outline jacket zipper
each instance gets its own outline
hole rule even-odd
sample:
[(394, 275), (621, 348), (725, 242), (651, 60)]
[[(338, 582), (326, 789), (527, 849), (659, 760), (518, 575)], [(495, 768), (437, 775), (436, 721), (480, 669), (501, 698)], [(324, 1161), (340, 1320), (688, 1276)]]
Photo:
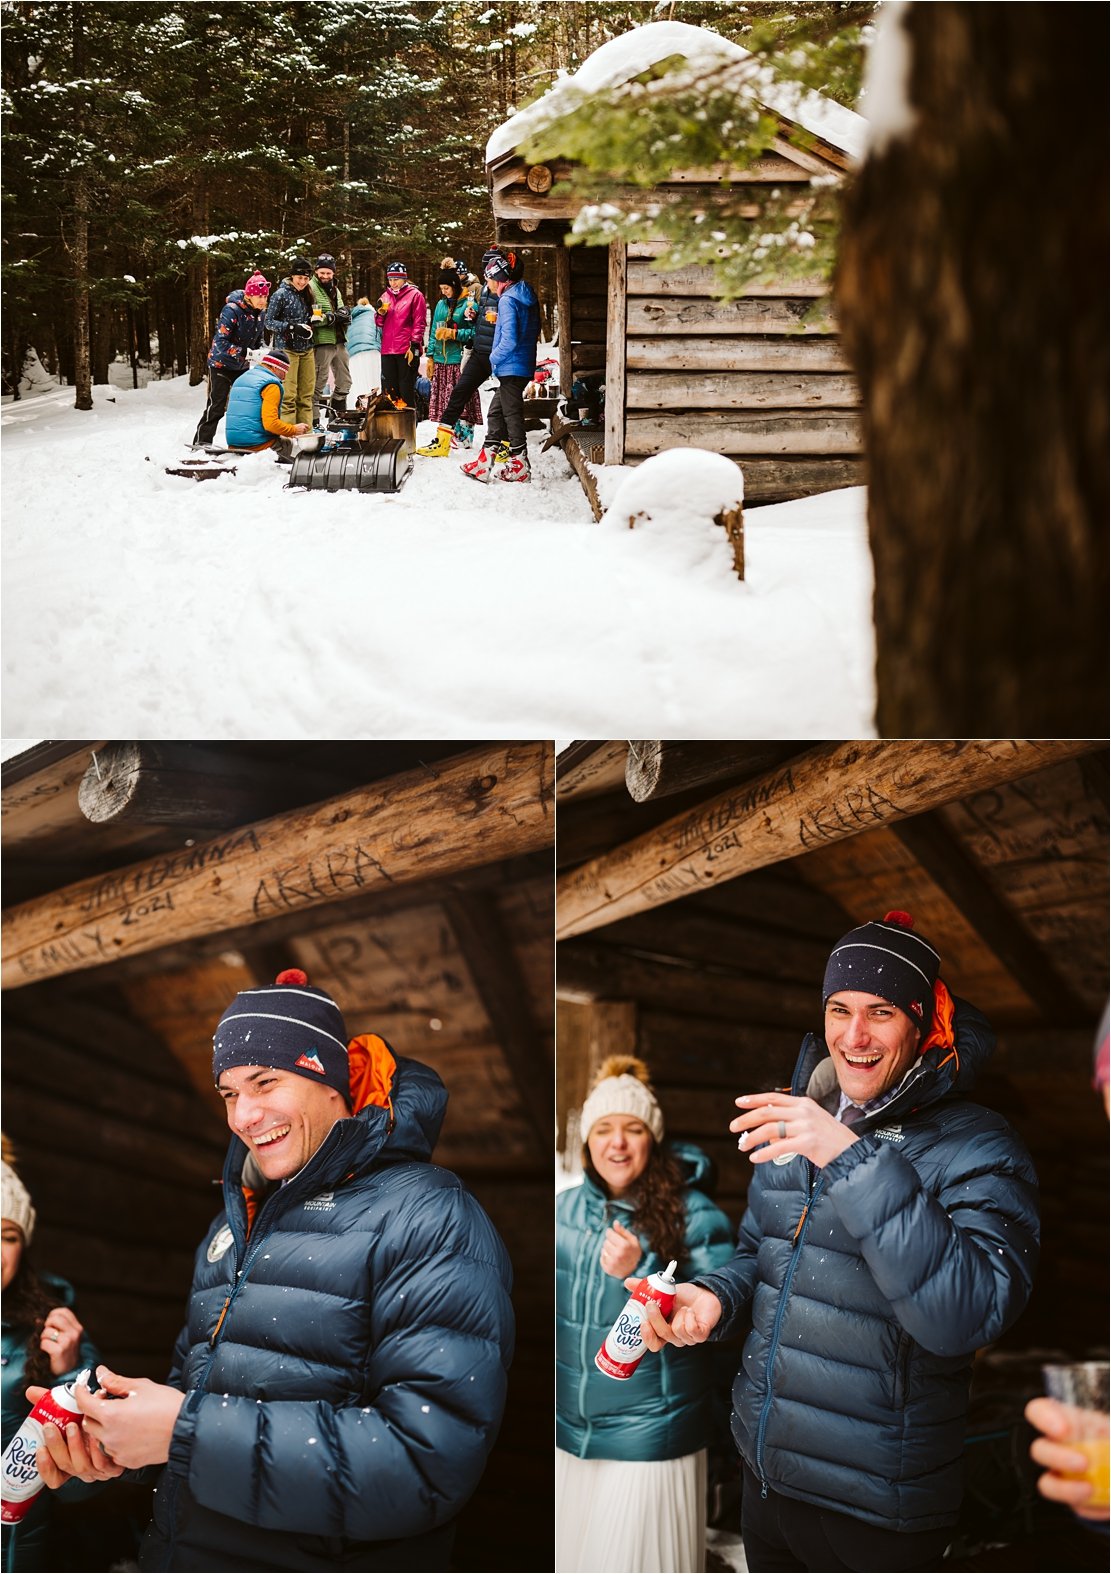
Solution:
[(756, 1462), (761, 1481), (761, 1498), (766, 1499), (769, 1489), (764, 1470), (763, 1448), (769, 1414), (773, 1398), (772, 1381), (772, 1369), (777, 1351), (781, 1327), (810, 1217), (813, 1207), (825, 1184), (823, 1177), (813, 1185), (795, 1233), (792, 1255), (784, 1281), (773, 1325), (765, 1367), (767, 1389), (758, 1424), (756, 1444)]

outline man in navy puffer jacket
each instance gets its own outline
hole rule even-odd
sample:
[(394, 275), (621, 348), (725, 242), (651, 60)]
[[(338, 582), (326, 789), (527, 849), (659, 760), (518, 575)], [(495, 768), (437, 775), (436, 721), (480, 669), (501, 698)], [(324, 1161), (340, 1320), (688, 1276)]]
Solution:
[(435, 1071), (395, 1057), (382, 1039), (369, 1035), (348, 1042), (339, 1008), (292, 969), (271, 988), (242, 991), (223, 1015), (214, 1040), (214, 1074), (233, 1134), (224, 1172), (225, 1205), (197, 1252), (187, 1316), (168, 1386), (100, 1371), (107, 1394), (84, 1397), (88, 1442), (55, 1440), (39, 1456), (50, 1486), (65, 1472), (96, 1480), (165, 1461), (140, 1565), (149, 1570), (428, 1570), (449, 1568), (454, 1518), (475, 1489), (501, 1421), (513, 1332), (508, 1256), (488, 1217), (454, 1175), (429, 1163), (448, 1097)]
[(844, 936), (829, 958), (823, 988), (825, 1036), (805, 1039), (790, 1091), (743, 1095), (731, 1127), (756, 1168), (733, 1261), (680, 1287), (670, 1329), (651, 1307), (650, 1347), (723, 1337), (752, 1319), (733, 1393), (733, 1431), (745, 1465), (743, 1533), (749, 1569), (937, 1569), (961, 1504), (964, 1430), (972, 1356), (1005, 1333), (1028, 1301), (1038, 1250), (1037, 1182), (1029, 1154), (1004, 1119), (964, 1096), (995, 1044), (988, 1022), (938, 980), (939, 959), (905, 913), (891, 913)]

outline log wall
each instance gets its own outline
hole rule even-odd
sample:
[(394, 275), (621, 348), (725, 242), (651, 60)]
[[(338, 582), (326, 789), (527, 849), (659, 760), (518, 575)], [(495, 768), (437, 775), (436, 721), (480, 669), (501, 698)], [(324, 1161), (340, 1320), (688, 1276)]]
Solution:
[(727, 303), (715, 298), (711, 270), (693, 267), (663, 273), (654, 266), (655, 246), (630, 246), (627, 251), (624, 291), (626, 368), (623, 461), (630, 464), (667, 449), (688, 446), (705, 448), (731, 456), (744, 471), (746, 504), (774, 502), (864, 482), (858, 393), (841, 350), (834, 324), (820, 286), (789, 280)]

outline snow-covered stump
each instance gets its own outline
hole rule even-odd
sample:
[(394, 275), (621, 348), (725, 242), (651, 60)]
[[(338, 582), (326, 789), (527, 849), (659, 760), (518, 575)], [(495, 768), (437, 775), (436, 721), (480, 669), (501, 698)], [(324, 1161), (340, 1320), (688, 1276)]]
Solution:
[(708, 552), (727, 564), (726, 546), (737, 578), (744, 580), (743, 474), (739, 466), (726, 456), (697, 448), (674, 448), (650, 457), (621, 479), (602, 522), (626, 521), (630, 529), (646, 524), (699, 551), (700, 557)]

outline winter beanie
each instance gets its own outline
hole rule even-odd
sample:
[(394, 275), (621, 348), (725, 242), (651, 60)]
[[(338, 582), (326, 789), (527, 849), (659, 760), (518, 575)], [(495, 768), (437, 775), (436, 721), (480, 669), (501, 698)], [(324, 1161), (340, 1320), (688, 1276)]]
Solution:
[(438, 275), (438, 285), (449, 285), (454, 299), (461, 293), (462, 286), (458, 273), (453, 269), (442, 269)]
[(257, 270), (247, 281), (243, 288), (245, 295), (269, 296), (271, 289), (270, 282)]
[(302, 256), (298, 256), (293, 259), (290, 265), (290, 275), (307, 275), (312, 273), (313, 269), (311, 264), (308, 259)]
[(327, 994), (308, 985), (307, 975), (301, 969), (288, 969), (279, 974), (274, 986), (240, 991), (222, 1016), (214, 1036), (213, 1076), (215, 1083), (226, 1069), (249, 1065), (261, 1065), (294, 1073), (336, 1089), (346, 1100), (349, 1096), (348, 1036), (340, 1009)]
[(26, 1188), (16, 1173), (6, 1161), (0, 1164), (0, 1216), (18, 1226), (22, 1232), (25, 1245), (31, 1245), (36, 1219), (36, 1213)]
[(632, 1116), (643, 1121), (657, 1142), (662, 1140), (664, 1132), (663, 1115), (648, 1080), (647, 1066), (634, 1056), (610, 1056), (600, 1067), (598, 1079), (583, 1105), (580, 1121), (581, 1138), (585, 1144), (594, 1125), (605, 1116), (619, 1114)]
[(393, 275), (408, 278), (408, 274), (406, 265), (398, 261), (388, 263), (386, 270), (387, 276)]
[(913, 918), (905, 912), (891, 911), (880, 921), (870, 922), (843, 935), (829, 957), (823, 982), (823, 1008), (831, 995), (841, 989), (871, 993), (902, 1009), (922, 1030), (929, 1026), (933, 1010), (933, 992), (940, 966), (939, 954), (927, 941), (913, 932)]
[(260, 364), (283, 378), (288, 372), (290, 364), (288, 355), (283, 351), (270, 349), (261, 358)]
[(485, 272), (486, 279), (495, 282), (510, 282), (513, 278), (513, 271), (508, 261), (502, 256), (495, 254), (486, 265)]
[(336, 268), (336, 259), (330, 254), (325, 254), (318, 255), (315, 265), (316, 269), (324, 268), (332, 270), (334, 272)]

